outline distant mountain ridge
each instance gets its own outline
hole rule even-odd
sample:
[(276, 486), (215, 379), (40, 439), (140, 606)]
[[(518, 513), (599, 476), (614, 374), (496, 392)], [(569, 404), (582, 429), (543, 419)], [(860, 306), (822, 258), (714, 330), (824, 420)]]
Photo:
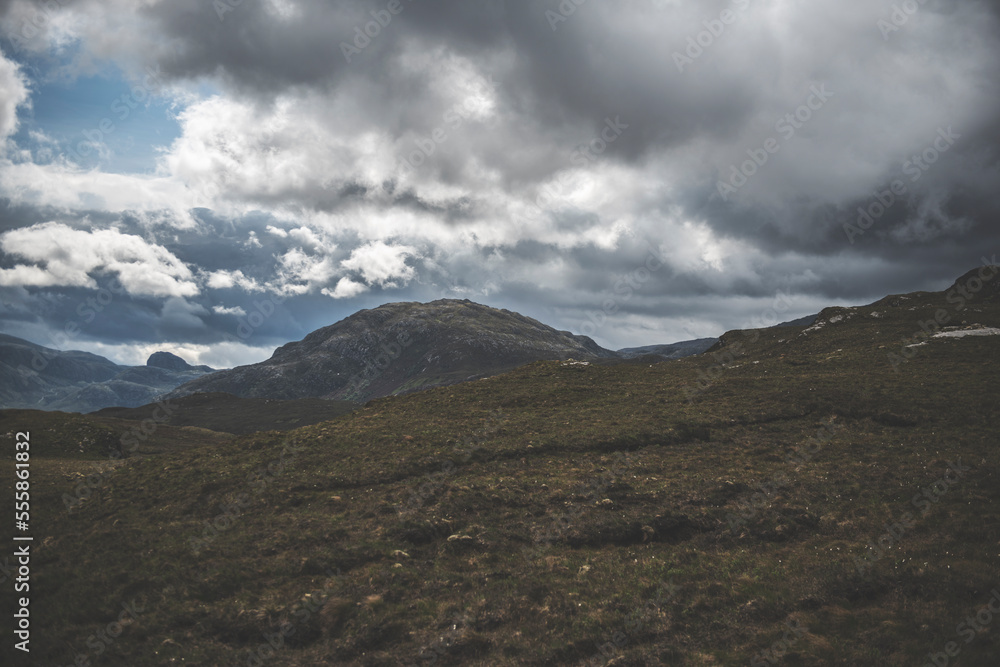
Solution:
[(146, 367), (152, 367), (175, 371), (201, 371), (207, 373), (214, 372), (215, 369), (205, 365), (196, 366), (192, 366), (180, 357), (168, 352), (160, 351), (152, 354), (148, 359), (146, 363)]
[(667, 359), (677, 359), (702, 353), (718, 342), (718, 338), (704, 338), (687, 341), (683, 341), (671, 344), (642, 346), (643, 347), (624, 348), (617, 351), (618, 355), (626, 359), (649, 355), (661, 356)]
[[(392, 303), (357, 313), (277, 349), (268, 361), (218, 372), (207, 366), (192, 366), (178, 356), (162, 351), (152, 354), (144, 367), (125, 367), (87, 352), (58, 352), (14, 337), (0, 335), (0, 407), (90, 412), (108, 408), (139, 408), (164, 397), (174, 399), (197, 393), (229, 394), (235, 397), (278, 400), (319, 399), (363, 402), (375, 398), (492, 376), (535, 361), (574, 359), (584, 361), (674, 360), (702, 353), (717, 343), (716, 337), (611, 351), (603, 348), (589, 337), (558, 330), (516, 312), (489, 307), (466, 300), (444, 299), (427, 303)], [(788, 324), (811, 323), (815, 316)]]
[(0, 334), (0, 409), (34, 409), (88, 413), (108, 407), (140, 407), (180, 385), (215, 370), (206, 366), (192, 367), (178, 356), (163, 352), (153, 354), (146, 366), (122, 366), (98, 355), (80, 351), (58, 351), (12, 336)]
[(617, 354), (598, 345), (590, 338), (555, 329), (516, 312), (488, 307), (467, 300), (441, 300), (426, 303), (393, 303), (358, 312), (334, 324), (311, 333), (302, 340), (279, 347), (268, 361), (216, 373), (187, 383), (169, 394), (169, 399), (199, 392), (225, 392), (244, 398), (294, 399), (307, 397), (364, 401), (375, 397), (403, 393), (493, 375), (534, 361), (557, 359), (615, 359)]

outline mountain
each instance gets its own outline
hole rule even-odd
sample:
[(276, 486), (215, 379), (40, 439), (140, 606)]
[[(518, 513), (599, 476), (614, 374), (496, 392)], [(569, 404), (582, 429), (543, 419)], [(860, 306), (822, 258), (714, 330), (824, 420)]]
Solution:
[(703, 353), (718, 342), (718, 338), (704, 338), (687, 341), (683, 341), (671, 344), (655, 345), (620, 349), (616, 352), (621, 358), (630, 359), (648, 355), (660, 356), (669, 359), (677, 359)]
[[(663, 357), (667, 359), (679, 359), (703, 353), (707, 351), (719, 342), (719, 338), (704, 338), (661, 345), (653, 345), (620, 349), (615, 353), (624, 359), (636, 359), (640, 357), (651, 355)], [(803, 317), (795, 320), (779, 323), (775, 327), (787, 327), (810, 326), (818, 319), (818, 314)]]
[(146, 366), (121, 366), (101, 356), (79, 351), (57, 351), (8, 335), (0, 334), (0, 409), (20, 408), (85, 413), (111, 406), (137, 407), (152, 402), (160, 395), (214, 370), (206, 366), (193, 367), (174, 355), (167, 353), (155, 353)]
[(790, 327), (801, 326), (811, 326), (819, 316), (818, 313), (782, 323), (775, 325), (781, 327), (786, 326)]
[(204, 365), (198, 366), (192, 366), (180, 357), (171, 353), (162, 351), (159, 351), (152, 354), (146, 362), (146, 366), (156, 368), (175, 371), (200, 371), (206, 373), (214, 372), (214, 369)]
[(591, 360), (616, 358), (616, 353), (602, 348), (589, 338), (557, 330), (515, 312), (483, 306), (467, 300), (440, 300), (429, 303), (394, 303), (359, 312), (335, 324), (316, 331), (299, 341), (277, 348), (270, 360), (208, 375), (178, 387), (167, 397), (174, 398), (198, 392), (224, 392), (241, 397), (288, 399), (312, 397), (364, 401), (374, 397), (398, 394), (494, 375), (534, 361), (561, 359)]
[(100, 447), (78, 448), (78, 438), (108, 438), (75, 418), (57, 430), (0, 418), (0, 437), (11, 452), (15, 432), (31, 430), (32, 609), (33, 650), (37, 664), (70, 664), (127, 604), (141, 610), (123, 625), (101, 664), (379, 665), (925, 665), (996, 666), (1000, 637), (987, 606), (999, 603), (997, 553), (1000, 542), (1000, 384), (1000, 270), (986, 283), (978, 270), (944, 291), (893, 295), (862, 307), (826, 308), (811, 325), (727, 332), (712, 352), (661, 364), (538, 361), (490, 379), (373, 400), (347, 415), (284, 433), (256, 433), (219, 442), (158, 444), (159, 451), (110, 463)]

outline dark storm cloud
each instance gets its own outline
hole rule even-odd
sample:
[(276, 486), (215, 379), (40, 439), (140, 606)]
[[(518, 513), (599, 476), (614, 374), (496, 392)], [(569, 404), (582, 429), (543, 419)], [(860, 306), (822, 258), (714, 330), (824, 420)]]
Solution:
[[(427, 49), (442, 45), (473, 60), (485, 71), (505, 49), (517, 54), (510, 66), (495, 68), (504, 111), (531, 114), (532, 140), (542, 135), (564, 147), (587, 126), (597, 137), (607, 118), (622, 118), (630, 127), (608, 150), (607, 158), (641, 164), (646, 157), (708, 138), (732, 145), (732, 164), (745, 162), (743, 150), (757, 147), (752, 139), (739, 143), (740, 129), (764, 108), (795, 111), (802, 93), (775, 90), (776, 72), (799, 57), (803, 92), (811, 82), (834, 78), (837, 98), (828, 114), (852, 116), (856, 123), (819, 122), (799, 135), (813, 134), (832, 150), (866, 132), (889, 134), (912, 122), (884, 91), (908, 76), (919, 75), (920, 63), (841, 70), (825, 61), (845, 51), (870, 64), (917, 53), (905, 34), (881, 40), (875, 19), (889, 15), (890, 3), (875, 3), (866, 10), (849, 2), (808, 23), (806, 14), (792, 15), (792, 34), (818, 35), (825, 23), (844, 28), (789, 54), (772, 27), (759, 23), (762, 7), (748, 7), (744, 19), (729, 29), (742, 40), (739, 62), (727, 57), (728, 44), (715, 45), (686, 72), (677, 73), (672, 58), (703, 16), (708, 21), (732, 3), (718, 2), (694, 8), (653, 10), (653, 4), (634, 3), (635, 18), (628, 20), (621, 6), (583, 6), (554, 32), (545, 14), (557, 5), (456, 2), (410, 3), (349, 65), (339, 47), (382, 6), (377, 2), (339, 4), (336, 12), (316, 2), (297, 3), (298, 15), (277, 22), (262, 3), (246, 3), (220, 21), (208, 21), (191, 5), (156, 5), (148, 12), (182, 46), (179, 54), (164, 58), (165, 71), (176, 76), (196, 76), (220, 67), (244, 91), (265, 97), (290, 86), (335, 86), (347, 77), (367, 78), (380, 90), (373, 113), (402, 122), (394, 131), (427, 131), (443, 109), (414, 91), (424, 81), (419, 73), (394, 70), (394, 58), (416, 39)], [(919, 152), (934, 139), (930, 126), (922, 139), (914, 128), (912, 143), (893, 146), (900, 155), (882, 156), (886, 168), (867, 184), (866, 197), (821, 201), (780, 199), (780, 204), (731, 206), (713, 200), (718, 179), (726, 177), (726, 163), (700, 173), (700, 180), (686, 182), (679, 196), (719, 234), (747, 237), (767, 252), (790, 250), (828, 255), (840, 253), (844, 225), (854, 221), (856, 209), (895, 179), (907, 150)], [(906, 253), (913, 244), (936, 243), (935, 229), (946, 235), (951, 215), (970, 221), (966, 236), (991, 235), (986, 216), (992, 215), (992, 183), (965, 184), (971, 166), (996, 167), (997, 96), (961, 129), (962, 143), (879, 221), (886, 232), (911, 224), (936, 189), (946, 189), (937, 220), (929, 219), (911, 238), (903, 232), (884, 252)], [(566, 166), (566, 156), (554, 152), (517, 165), (501, 150), (484, 157), (502, 170), (516, 189)], [(850, 164), (838, 164), (838, 156), (814, 152), (801, 159), (830, 161), (828, 174), (807, 165), (831, 192), (842, 191)], [(926, 4), (920, 11), (947, 21), (959, 14), (996, 9), (987, 3), (966, 2), (959, 7)], [(774, 180), (798, 172), (801, 162), (786, 155), (773, 159)], [(983, 27), (982, 39), (971, 46), (987, 58), (997, 56), (996, 42)], [(982, 67), (973, 83), (997, 90), (997, 68)], [(465, 160), (441, 151), (441, 174)], [(641, 31), (642, 16), (666, 27), (655, 34)], [(944, 48), (953, 38), (941, 34), (933, 48)], [(941, 124), (948, 122), (948, 104), (941, 104)], [(785, 104), (767, 103), (777, 93), (786, 96)], [(419, 195), (403, 196), (400, 205), (419, 201)], [(859, 99), (872, 92), (887, 103)], [(518, 125), (510, 122), (498, 131), (512, 133)], [(949, 201), (963, 189), (961, 206)], [(865, 12), (867, 20), (849, 18)], [(929, 89), (930, 104), (938, 94)]]
[[(883, 35), (878, 22), (892, 16), (893, 1), (791, 2), (586, 2), (564, 17), (556, 0), (529, 3), (486, 0), (409, 1), (368, 39), (354, 37), (387, 8), (386, 1), (246, 0), (220, 16), (208, 1), (186, 0), (142, 4), (81, 0), (66, 7), (89, 17), (83, 35), (89, 57), (113, 59), (131, 73), (158, 65), (165, 80), (183, 86), (208, 83), (224, 103), (181, 119), (189, 144), (171, 146), (173, 175), (195, 182), (223, 172), (221, 200), (233, 210), (194, 209), (194, 226), (151, 224), (141, 212), (37, 210), (25, 205), (0, 207), (0, 233), (53, 220), (96, 229), (112, 225), (166, 249), (198, 274), (199, 293), (182, 299), (130, 299), (110, 306), (115, 315), (93, 329), (94, 338), (121, 341), (169, 338), (208, 344), (225, 339), (272, 289), (304, 288), (253, 334), (261, 342), (297, 337), (364, 304), (453, 295), (505, 306), (573, 331), (609, 298), (619, 310), (596, 334), (606, 345), (656, 343), (739, 325), (784, 290), (800, 298), (788, 320), (831, 302), (864, 303), (885, 293), (938, 288), (1000, 249), (1000, 120), (1000, 34), (996, 2), (924, 2), (907, 24)], [(365, 280), (342, 264), (375, 239), (403, 249), (413, 280)], [(4, 316), (22, 323), (34, 312), (43, 326), (58, 327), (82, 292), (54, 287), (29, 290), (30, 308)], [(648, 242), (664, 262), (625, 299), (615, 286), (645, 263)], [(913, 156), (925, 156), (946, 128), (961, 136), (912, 179)], [(346, 277), (369, 290), (344, 302), (320, 294)], [(574, 169), (592, 174), (594, 183), (574, 189), (551, 185), (558, 175)], [(237, 271), (256, 287), (211, 287), (210, 275)], [(727, 198), (718, 185), (730, 182), (735, 171), (753, 171)], [(727, 9), (735, 13), (720, 35), (702, 35)], [(614, 332), (625, 323), (652, 339), (626, 341)], [(493, 80), (490, 94), (466, 87), (468, 78)], [(397, 182), (398, 166), (419, 157), (407, 180)], [(907, 187), (889, 203), (883, 198), (897, 180)], [(861, 208), (873, 217), (870, 226), (856, 231)], [(284, 120), (270, 135), (260, 127), (275, 118)], [(448, 243), (431, 227), (447, 224)], [(526, 221), (519, 220), (519, 204), (532, 210)], [(599, 233), (620, 226), (621, 233), (607, 239)], [(0, 0), (0, 15), (19, 3)], [(1, 257), (0, 267), (11, 268), (17, 258)], [(260, 154), (266, 169), (252, 169)]]

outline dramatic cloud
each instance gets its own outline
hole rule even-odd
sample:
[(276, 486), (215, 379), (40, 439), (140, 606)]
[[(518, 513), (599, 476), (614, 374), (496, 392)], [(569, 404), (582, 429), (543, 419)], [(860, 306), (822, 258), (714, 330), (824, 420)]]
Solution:
[(230, 289), (236, 287), (246, 291), (262, 291), (261, 286), (254, 280), (245, 276), (241, 270), (229, 271), (221, 270), (212, 273), (208, 276), (206, 282), (208, 287), (215, 289)]
[(404, 286), (415, 274), (413, 267), (406, 264), (405, 259), (415, 253), (414, 249), (402, 246), (390, 246), (383, 243), (371, 243), (354, 250), (349, 258), (341, 263), (342, 268), (360, 273), (363, 279), (369, 284), (376, 284), (383, 287), (397, 287)]
[(359, 295), (367, 291), (367, 287), (360, 283), (355, 282), (348, 278), (344, 277), (338, 281), (334, 289), (324, 288), (322, 293), (335, 299), (348, 299)]
[(149, 244), (138, 236), (123, 234), (116, 229), (86, 231), (74, 229), (60, 223), (47, 223), (7, 232), (0, 239), (0, 247), (5, 253), (32, 262), (0, 270), (0, 286), (27, 286), (98, 287), (94, 274), (114, 274), (123, 290), (134, 295), (174, 297), (195, 296), (199, 291), (190, 269), (163, 247)]
[[(68, 2), (0, 1), (0, 33), (12, 46), (0, 55), (0, 137), (9, 147), (0, 157), (0, 288), (8, 330), (36, 334), (52, 329), (70, 289), (93, 290), (115, 275), (145, 302), (116, 305), (125, 324), (113, 332), (94, 328), (83, 342), (145, 350), (159, 338), (172, 345), (230, 346), (244, 345), (245, 354), (298, 337), (362, 307), (406, 299), (467, 298), (511, 308), (616, 347), (715, 335), (770, 311), (780, 296), (790, 319), (831, 304), (857, 303), (889, 292), (939, 288), (1000, 248), (1000, 141), (1000, 24), (995, 3), (984, 0), (915, 3), (909, 13), (893, 0), (752, 0), (594, 2), (402, 1), (394, 12), (375, 0), (221, 0), (76, 0)], [(652, 258), (657, 269), (626, 292), (619, 286)], [(618, 306), (613, 316), (601, 310), (609, 298)], [(254, 341), (231, 339), (251, 327)], [(120, 167), (129, 156), (143, 168)]]

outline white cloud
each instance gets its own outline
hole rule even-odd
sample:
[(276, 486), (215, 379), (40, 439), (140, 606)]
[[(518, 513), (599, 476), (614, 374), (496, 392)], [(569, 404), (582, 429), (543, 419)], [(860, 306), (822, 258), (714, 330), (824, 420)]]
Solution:
[(338, 282), (334, 289), (324, 288), (322, 293), (335, 299), (351, 298), (368, 291), (368, 287), (360, 283), (353, 281), (346, 277), (342, 277)]
[(275, 352), (273, 347), (256, 347), (237, 342), (224, 342), (208, 345), (203, 344), (166, 342), (160, 343), (124, 343), (112, 344), (93, 341), (77, 340), (70, 346), (75, 350), (80, 350), (106, 357), (119, 364), (138, 366), (144, 365), (151, 354), (158, 351), (165, 351), (177, 355), (192, 365), (208, 365), (216, 369), (232, 368), (236, 366), (257, 363), (267, 359)]
[[(393, 246), (380, 241), (374, 241), (353, 249), (349, 257), (338, 264), (331, 254), (337, 245), (327, 244), (319, 254), (308, 252), (302, 248), (292, 248), (278, 258), (277, 278), (267, 286), (278, 293), (297, 295), (318, 292), (336, 299), (348, 298), (359, 295), (375, 285), (391, 289), (406, 286), (416, 275), (415, 267), (406, 264), (406, 258), (416, 255), (416, 250), (409, 246)], [(290, 235), (304, 241), (314, 240), (322, 246), (318, 236), (306, 228), (291, 230)], [(351, 272), (355, 277), (345, 276), (345, 272)], [(329, 286), (337, 279), (334, 288)]]
[(342, 268), (360, 273), (365, 282), (371, 285), (394, 288), (407, 284), (415, 276), (415, 269), (405, 262), (406, 258), (415, 255), (416, 249), (406, 246), (392, 246), (380, 241), (376, 241), (355, 249), (349, 258), (341, 263)]
[(298, 4), (289, 0), (266, 0), (265, 5), (265, 10), (280, 20), (288, 21), (301, 16), (301, 9)]
[(49, 222), (9, 231), (0, 238), (0, 246), (6, 254), (27, 259), (32, 265), (19, 264), (9, 269), (0, 269), (0, 286), (40, 286), (96, 287), (95, 274), (116, 275), (127, 292), (136, 295), (176, 297), (197, 295), (199, 291), (190, 269), (174, 255), (161, 246), (149, 243), (138, 236), (123, 234), (116, 229), (78, 230), (61, 223)]
[(185, 184), (171, 177), (109, 173), (93, 170), (84, 170), (63, 160), (41, 165), (30, 162), (14, 162), (0, 159), (0, 196), (8, 197), (16, 204), (57, 207), (70, 210), (134, 211), (138, 213), (151, 213), (177, 227), (190, 229), (198, 224), (189, 209), (202, 204)]
[(6, 138), (16, 131), (18, 124), (17, 111), (19, 107), (26, 104), (29, 99), (27, 85), (18, 65), (14, 62), (6, 58), (2, 50), (0, 50), (0, 147)]
[[(41, 133), (0, 162), (0, 198), (69, 211), (128, 211), (146, 235), (167, 226), (194, 229), (206, 218), (190, 211), (204, 206), (235, 230), (238, 257), (222, 271), (199, 271), (195, 279), (176, 275), (168, 297), (193, 281), (202, 287), (350, 298), (375, 287), (447, 285), (461, 295), (494, 294), (525, 285), (559, 303), (596, 300), (622, 269), (630, 239), (650, 239), (670, 266), (645, 288), (652, 294), (695, 290), (694, 329), (708, 331), (720, 321), (697, 309), (730, 291), (765, 291), (780, 276), (816, 271), (811, 291), (823, 280), (839, 288), (885, 268), (860, 259), (849, 272), (828, 261), (830, 228), (840, 235), (840, 210), (885, 188), (907, 157), (927, 148), (940, 126), (952, 125), (977, 152), (957, 145), (914, 189), (925, 198), (899, 204), (879, 228), (889, 255), (906, 245), (958, 241), (975, 250), (978, 230), (986, 245), (991, 216), (952, 198), (957, 191), (992, 202), (996, 187), (995, 140), (980, 129), (996, 119), (998, 30), (985, 2), (925, 5), (900, 33), (881, 40), (874, 20), (888, 12), (894, 0), (758, 0), (681, 74), (671, 57), (715, 15), (699, 3), (643, 2), (628, 8), (593, 3), (573, 17), (573, 28), (553, 43), (542, 19), (531, 29), (527, 4), (507, 3), (508, 21), (482, 21), (473, 40), (466, 20), (478, 15), (427, 6), (422, 21), (395, 22), (364, 57), (345, 68), (333, 34), (371, 17), (356, 3), (265, 0), (257, 12), (237, 8), (221, 25), (211, 8), (151, 0), (73, 0), (50, 16), (28, 52), (44, 53), (76, 43), (52, 75), (73, 77), (113, 62), (131, 77), (161, 62), (181, 131), (151, 174), (114, 174), (67, 165)], [(112, 261), (84, 243), (82, 257), (60, 247), (0, 271), (0, 285), (92, 285), (96, 273), (142, 265), (129, 279), (144, 290), (143, 276), (162, 283), (141, 261)], [(825, 83), (835, 94), (735, 196), (733, 212), (711, 197), (717, 181), (778, 133), (774, 122), (806, 101), (811, 86)], [(0, 144), (14, 129), (29, 92), (15, 65), (0, 54)], [(593, 159), (580, 162), (578, 148), (601, 140), (606, 117), (620, 114), (629, 129)], [(0, 34), (16, 29), (46, 5), (26, 0), (8, 0)], [(622, 315), (617, 324), (642, 334), (652, 322)], [(252, 262), (269, 267), (254, 280), (235, 268)], [(671, 312), (661, 303), (644, 305), (644, 312)], [(422, 162), (412, 170), (400, 169), (404, 157)], [(807, 249), (792, 262), (787, 253)]]
[(65, 284), (60, 281), (59, 277), (37, 266), (23, 265), (17, 265), (10, 269), (0, 269), (0, 285), (7, 286), (29, 286), (46, 287)]
[(255, 280), (244, 275), (241, 270), (220, 270), (207, 274), (206, 283), (207, 287), (214, 289), (230, 289), (238, 287), (246, 291), (263, 291), (263, 287)]
[[(311, 250), (315, 250), (323, 245), (321, 239), (310, 229), (304, 226), (289, 231), (288, 234), (291, 238), (300, 243), (303, 248)], [(334, 244), (332, 247), (327, 247), (324, 249), (328, 252), (333, 251), (336, 247)]]
[(307, 254), (302, 249), (296, 248), (290, 250), (279, 258), (278, 279), (271, 287), (277, 291), (286, 294), (305, 294), (328, 285), (337, 274), (337, 270), (333, 258), (326, 256), (315, 256)]
[(217, 305), (212, 307), (212, 312), (217, 314), (241, 317), (245, 317), (247, 313), (241, 306), (228, 307)]
[[(267, 109), (232, 97), (215, 96), (192, 104), (178, 115), (182, 131), (163, 158), (162, 171), (185, 183), (200, 195), (205, 205), (228, 206), (244, 211), (247, 200), (271, 202), (313, 200), (323, 195), (322, 184), (331, 180), (372, 183), (381, 182), (395, 170), (396, 161), (391, 142), (384, 132), (362, 125), (346, 126), (346, 108), (355, 104), (348, 91), (330, 93), (311, 93), (283, 94)], [(268, 232), (281, 235), (276, 227)]]
[[(98, 16), (87, 17), (82, 10), (86, 4), (84, 0), (48, 2), (36, 2), (29, 0), (11, 0), (8, 7), (0, 18), (0, 32), (4, 32), (18, 52), (43, 53), (50, 50), (61, 53), (68, 47), (78, 42), (88, 20), (99, 20)], [(120, 14), (135, 9), (123, 3), (131, 3), (133, 0), (102, 0), (106, 11), (109, 5), (118, 3), (119, 7), (113, 8)], [(108, 20), (100, 27), (109, 29)], [(110, 16), (106, 18), (113, 21), (115, 16)]]

